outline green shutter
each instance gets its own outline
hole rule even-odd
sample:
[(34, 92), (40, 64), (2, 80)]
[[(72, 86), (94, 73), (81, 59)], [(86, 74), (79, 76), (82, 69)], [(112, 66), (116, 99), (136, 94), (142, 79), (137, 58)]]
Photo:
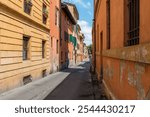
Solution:
[(71, 34), (70, 36), (70, 42), (72, 42), (75, 48), (76, 45), (77, 47), (77, 41), (75, 36), (74, 38)]
[(73, 37), (74, 36), (70, 35), (70, 42), (73, 42)]
[(77, 41), (75, 36), (73, 39), (74, 40), (73, 44), (74, 42), (74, 47), (78, 46), (77, 45)]

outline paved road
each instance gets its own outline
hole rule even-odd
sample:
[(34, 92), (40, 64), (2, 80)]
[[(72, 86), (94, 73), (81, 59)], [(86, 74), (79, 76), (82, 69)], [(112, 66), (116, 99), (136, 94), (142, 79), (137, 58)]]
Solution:
[(54, 90), (44, 99), (46, 100), (91, 100), (95, 99), (93, 97), (93, 92), (92, 83), (89, 81), (91, 80), (89, 71), (90, 67), (90, 63), (88, 62), (83, 62), (85, 63), (78, 65), (80, 66), (73, 67), (66, 70), (63, 72), (71, 72), (69, 76), (67, 76), (67, 78)]

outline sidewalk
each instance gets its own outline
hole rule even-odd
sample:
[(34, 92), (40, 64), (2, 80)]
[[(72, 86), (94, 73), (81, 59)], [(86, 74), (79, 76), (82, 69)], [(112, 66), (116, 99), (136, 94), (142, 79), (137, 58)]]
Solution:
[(57, 73), (50, 75), (44, 78), (31, 83), (26, 85), (22, 87), (17, 88), (7, 92), (0, 94), (0, 100), (42, 100), (50, 93), (64, 80), (65, 80), (70, 73), (66, 72), (57, 72)]

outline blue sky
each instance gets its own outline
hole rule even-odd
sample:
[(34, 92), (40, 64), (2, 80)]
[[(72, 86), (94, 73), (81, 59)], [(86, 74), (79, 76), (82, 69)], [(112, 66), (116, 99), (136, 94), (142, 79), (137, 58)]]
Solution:
[(63, 1), (70, 2), (76, 4), (77, 8), (79, 12), (80, 18), (78, 22), (78, 24), (80, 24), (82, 31), (82, 33), (86, 34), (85, 35), (85, 43), (88, 45), (92, 43), (92, 39), (91, 32), (92, 28), (93, 12), (93, 0), (65, 0)]

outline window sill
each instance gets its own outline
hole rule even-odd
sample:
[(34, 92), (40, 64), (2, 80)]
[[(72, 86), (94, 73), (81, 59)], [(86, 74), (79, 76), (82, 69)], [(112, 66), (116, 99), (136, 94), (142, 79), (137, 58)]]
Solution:
[(31, 60), (23, 60), (24, 65), (25, 64), (31, 62)]

